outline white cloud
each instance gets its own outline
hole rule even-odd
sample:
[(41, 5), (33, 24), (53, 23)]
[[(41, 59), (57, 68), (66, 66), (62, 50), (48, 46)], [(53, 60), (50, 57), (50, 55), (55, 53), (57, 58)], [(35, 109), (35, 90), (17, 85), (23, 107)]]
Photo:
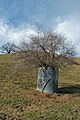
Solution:
[(74, 43), (77, 55), (80, 56), (80, 22), (77, 15), (72, 15), (70, 16), (71, 15), (68, 16), (64, 18), (63, 17), (63, 22), (62, 20), (59, 16), (58, 19), (57, 17), (58, 23), (56, 27), (56, 31), (58, 31), (58, 32), (63, 34), (69, 38), (70, 38), (70, 40)]
[(7, 42), (14, 42), (16, 45), (20, 43), (20, 41), (22, 41), (26, 36), (26, 41), (27, 39), (30, 35), (35, 34), (35, 29), (34, 31), (33, 26), (30, 26), (26, 24), (27, 25), (22, 25), (16, 28), (8, 24), (7, 20), (1, 19), (0, 20), (0, 46), (1, 46)]
[[(10, 42), (14, 42), (15, 44), (19, 44), (20, 42), (21, 41), (25, 39), (25, 37), (28, 38), (31, 34), (35, 34), (36, 33), (35, 31), (35, 27), (33, 26), (27, 25), (29, 24), (21, 25), (20, 26), (16, 28), (8, 24), (7, 20), (3, 19), (0, 19), (0, 46), (2, 46), (4, 44), (9, 41)], [(80, 56), (80, 20), (78, 16), (79, 15), (73, 15), (75, 14), (71, 15), (61, 18), (60, 15), (56, 20), (57, 24), (56, 27), (56, 31), (57, 31), (64, 34), (71, 39), (74, 44), (75, 44), (77, 55)]]

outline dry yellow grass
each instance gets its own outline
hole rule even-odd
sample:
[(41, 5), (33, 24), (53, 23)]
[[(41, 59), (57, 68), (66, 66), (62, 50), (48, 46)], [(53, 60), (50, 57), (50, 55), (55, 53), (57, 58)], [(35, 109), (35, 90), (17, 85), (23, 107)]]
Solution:
[[(17, 74), (14, 70), (15, 63), (13, 58), (13, 54), (9, 54), (11, 55), (0, 55), (0, 120), (80, 120), (80, 66), (74, 65), (73, 68), (74, 68), (73, 70), (65, 71), (66, 72), (60, 71), (59, 84), (59, 93), (55, 94), (53, 94), (43, 93), (36, 90), (37, 80), (37, 71), (35, 70), (25, 71), (24, 68), (20, 68), (17, 72)], [(80, 63), (80, 58), (75, 58), (79, 63)]]

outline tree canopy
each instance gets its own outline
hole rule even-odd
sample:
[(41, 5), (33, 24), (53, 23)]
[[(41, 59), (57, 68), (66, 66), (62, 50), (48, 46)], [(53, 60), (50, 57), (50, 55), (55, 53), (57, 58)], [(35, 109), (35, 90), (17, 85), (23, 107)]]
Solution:
[(1, 52), (4, 53), (8, 53), (8, 54), (15, 51), (15, 44), (13, 43), (8, 42), (6, 43), (5, 44), (1, 46)]
[(63, 69), (67, 67), (71, 66), (71, 65), (76, 63), (73, 59), (74, 54), (75, 56), (75, 49), (72, 43), (64, 36), (53, 31), (48, 31), (50, 30), (46, 31), (42, 30), (43, 31), (38, 30), (35, 35), (31, 36), (30, 38), (30, 42), (22, 41), (20, 49), (20, 52), (18, 52), (18, 55), (17, 55), (19, 59), (21, 58), (25, 64), (31, 64), (29, 65), (35, 64), (33, 65), (40, 67), (38, 66), (43, 66), (50, 67), (58, 69), (60, 68)]

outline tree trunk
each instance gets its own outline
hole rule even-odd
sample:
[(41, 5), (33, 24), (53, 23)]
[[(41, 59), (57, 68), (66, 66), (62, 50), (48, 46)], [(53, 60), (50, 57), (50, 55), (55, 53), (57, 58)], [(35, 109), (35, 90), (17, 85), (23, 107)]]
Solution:
[(58, 82), (59, 74), (58, 70), (54, 69), (53, 69), (50, 67), (46, 68), (44, 67), (40, 67), (38, 71), (38, 77), (37, 90), (44, 92), (52, 93), (56, 93), (58, 90)]

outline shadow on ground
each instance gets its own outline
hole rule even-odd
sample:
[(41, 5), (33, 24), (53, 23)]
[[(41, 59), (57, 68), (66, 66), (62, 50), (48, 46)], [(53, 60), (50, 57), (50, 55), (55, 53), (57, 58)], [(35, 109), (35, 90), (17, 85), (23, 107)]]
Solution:
[(80, 85), (77, 85), (73, 86), (69, 86), (63, 87), (58, 89), (58, 93), (69, 94), (80, 94)]

